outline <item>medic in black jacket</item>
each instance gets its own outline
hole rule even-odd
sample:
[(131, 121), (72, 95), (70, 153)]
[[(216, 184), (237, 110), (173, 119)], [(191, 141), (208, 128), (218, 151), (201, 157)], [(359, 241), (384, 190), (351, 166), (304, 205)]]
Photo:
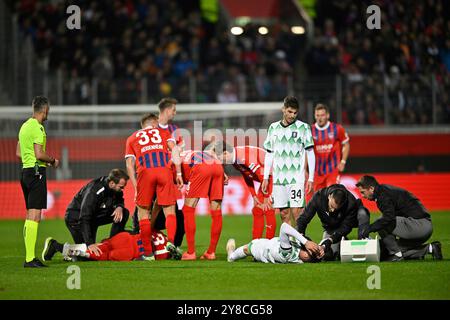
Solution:
[(110, 237), (122, 231), (123, 231), (129, 216), (129, 211), (125, 208), (124, 203), (123, 191), (129, 178), (126, 172), (120, 169), (113, 169), (108, 175), (92, 180), (77, 193), (66, 210), (65, 221), (68, 228), (71, 233), (75, 243), (85, 243), (89, 245), (96, 243), (96, 234), (99, 226), (112, 223)]
[(339, 245), (342, 238), (347, 236), (351, 232), (353, 228), (357, 227), (363, 223), (358, 221), (361, 217), (365, 223), (369, 213), (363, 205), (360, 199), (356, 199), (351, 192), (346, 189), (344, 185), (339, 184), (335, 184), (328, 187), (321, 189), (315, 193), (311, 200), (307, 205), (304, 211), (297, 220), (297, 229), (300, 233), (305, 234), (307, 226), (317, 212), (317, 214), (324, 229), (323, 239), (320, 244), (325, 246), (326, 250), (331, 247), (334, 255), (333, 260), (339, 254)]

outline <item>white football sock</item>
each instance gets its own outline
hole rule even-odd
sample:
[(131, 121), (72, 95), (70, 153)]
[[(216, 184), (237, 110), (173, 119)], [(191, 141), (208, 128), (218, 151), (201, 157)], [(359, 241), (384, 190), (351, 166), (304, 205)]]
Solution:
[(230, 254), (229, 259), (231, 261), (235, 261), (247, 257), (247, 255), (244, 251), (244, 246), (238, 247), (235, 251)]

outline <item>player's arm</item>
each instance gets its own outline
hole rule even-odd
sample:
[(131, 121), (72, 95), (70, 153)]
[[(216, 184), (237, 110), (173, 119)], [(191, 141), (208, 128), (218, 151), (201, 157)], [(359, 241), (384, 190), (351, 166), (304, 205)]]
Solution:
[(16, 148), (16, 155), (18, 159), (21, 159), (21, 154), (20, 143), (18, 140)]
[(167, 142), (169, 150), (171, 150), (173, 164), (175, 165), (176, 171), (176, 182), (179, 188), (182, 188), (184, 183), (183, 182), (181, 167), (180, 147), (176, 146), (176, 145), (174, 140), (171, 139), (167, 141)]
[(315, 159), (314, 148), (313, 146), (306, 149), (307, 162), (308, 170), (308, 181), (306, 190), (306, 193), (309, 193), (313, 191), (313, 185), (315, 169), (315, 164), (316, 160)]
[(354, 221), (357, 220), (357, 208), (358, 207), (354, 206), (352, 207), (347, 209), (348, 214), (347, 214), (345, 218), (341, 223), (341, 224), (331, 235), (331, 239), (332, 243), (338, 243), (342, 238), (343, 237), (347, 236), (352, 230)]
[(135, 164), (136, 160), (135, 157), (130, 155), (126, 157), (126, 167), (127, 173), (133, 186), (136, 192), (137, 184)]
[(350, 139), (348, 135), (342, 126), (340, 126), (339, 129), (339, 138), (341, 142), (342, 147), (341, 154), (342, 152), (342, 157), (338, 167), (339, 172), (343, 172), (345, 169), (346, 163), (349, 156), (350, 150), (350, 145), (349, 141)]
[(262, 189), (263, 194), (267, 194), (268, 192), (269, 178), (273, 163), (273, 158), (274, 156), (272, 151), (270, 150), (265, 150), (267, 151), (265, 156), (264, 167), (264, 179), (261, 187)]
[(310, 241), (307, 239), (291, 226), (285, 222), (283, 222), (280, 228), (280, 245), (282, 249), (289, 249), (291, 246), (289, 239), (289, 237), (293, 237), (306, 247), (306, 249), (314, 254), (319, 255), (320, 253), (320, 248), (317, 244), (312, 241)]
[(377, 205), (380, 210), (383, 216), (377, 220), (369, 226), (369, 232), (376, 232), (384, 229), (389, 226), (394, 222), (396, 218), (395, 211), (395, 207), (393, 201), (390, 199), (381, 195), (377, 200)]
[(252, 196), (253, 197), (257, 196), (256, 195), (256, 193), (254, 185), (253, 179), (244, 174), (243, 173), (243, 177), (246, 185), (248, 189)]
[(35, 143), (34, 144), (34, 149), (35, 157), (39, 160), (45, 162), (51, 166), (58, 167), (59, 163), (59, 160), (48, 155), (43, 149), (42, 145)]

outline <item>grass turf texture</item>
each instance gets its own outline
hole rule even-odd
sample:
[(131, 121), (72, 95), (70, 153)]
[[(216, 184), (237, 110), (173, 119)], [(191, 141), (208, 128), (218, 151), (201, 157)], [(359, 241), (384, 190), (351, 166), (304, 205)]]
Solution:
[[(225, 244), (228, 238), (235, 238), (238, 246), (249, 242), (251, 235), (251, 216), (224, 216), (222, 235), (218, 247), (218, 261), (208, 261), (104, 262), (79, 262), (75, 264), (81, 268), (81, 290), (69, 290), (66, 285), (69, 275), (66, 268), (74, 264), (62, 261), (61, 255), (57, 254), (48, 264), (50, 268), (24, 269), (22, 265), (24, 260), (24, 247), (22, 235), (23, 221), (0, 221), (0, 299), (183, 299), (365, 299), (450, 299), (450, 260), (446, 257), (450, 256), (450, 212), (434, 212), (432, 216), (434, 227), (432, 239), (441, 241), (445, 261), (435, 261), (428, 255), (425, 261), (410, 261), (398, 263), (379, 263), (381, 271), (381, 289), (369, 290), (366, 284), (370, 274), (366, 271), (370, 263), (342, 264), (338, 262), (312, 264), (290, 265), (254, 263), (250, 258), (233, 263), (226, 262)], [(60, 241), (71, 241), (71, 237), (62, 220), (47, 220), (40, 224), (38, 236), (37, 251), (40, 255), (46, 237), (51, 236)], [(197, 217), (197, 255), (200, 256), (208, 246), (210, 221), (210, 217)], [(322, 232), (317, 216), (308, 228), (308, 235), (318, 242)], [(106, 237), (109, 231), (109, 226), (99, 228), (98, 239)]]

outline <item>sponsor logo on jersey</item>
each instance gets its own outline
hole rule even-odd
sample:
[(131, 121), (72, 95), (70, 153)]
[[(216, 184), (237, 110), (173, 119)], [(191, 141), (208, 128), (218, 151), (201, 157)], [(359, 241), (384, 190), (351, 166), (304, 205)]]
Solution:
[(333, 144), (326, 144), (322, 145), (316, 145), (316, 148), (317, 152), (321, 152), (320, 153), (324, 152), (328, 152), (333, 148)]

